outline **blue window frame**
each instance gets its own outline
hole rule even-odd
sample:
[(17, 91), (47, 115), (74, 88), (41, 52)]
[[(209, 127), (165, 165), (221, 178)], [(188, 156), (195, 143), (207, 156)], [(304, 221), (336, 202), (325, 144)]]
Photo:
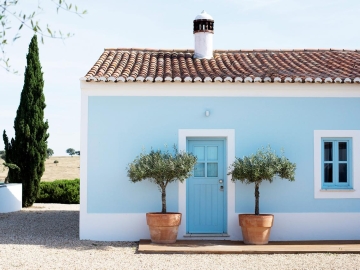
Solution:
[(351, 169), (352, 163), (351, 158), (352, 140), (349, 138), (322, 138), (322, 189), (352, 189), (352, 180)]

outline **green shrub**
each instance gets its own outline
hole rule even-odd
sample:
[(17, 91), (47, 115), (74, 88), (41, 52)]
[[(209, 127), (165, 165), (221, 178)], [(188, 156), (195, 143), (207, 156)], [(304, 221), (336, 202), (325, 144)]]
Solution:
[(51, 182), (40, 182), (40, 188), (38, 196), (36, 203), (51, 203), (74, 204), (80, 204), (80, 179), (75, 179), (73, 180), (58, 180)]

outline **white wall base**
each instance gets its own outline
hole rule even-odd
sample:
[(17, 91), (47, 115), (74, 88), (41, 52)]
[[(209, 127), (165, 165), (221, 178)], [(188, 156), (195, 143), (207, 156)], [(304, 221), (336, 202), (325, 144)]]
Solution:
[[(270, 241), (307, 240), (360, 240), (360, 213), (278, 213), (274, 215), (274, 224), (271, 232)], [(150, 239), (149, 229), (146, 223), (146, 213), (128, 214), (89, 214), (82, 212), (80, 214), (80, 239), (84, 240), (111, 241), (139, 241), (139, 239)], [(233, 233), (228, 237), (184, 237), (184, 234), (179, 233), (178, 238), (186, 240), (197, 239), (218, 240), (222, 239), (227, 240), (242, 240), (241, 229), (234, 217), (232, 224), (228, 224), (228, 231)], [(181, 227), (185, 226), (183, 221)], [(179, 228), (179, 232), (184, 231)]]
[(88, 214), (80, 211), (80, 239), (83, 240), (110, 241), (137, 241), (140, 239), (150, 239), (150, 235), (148, 227), (146, 221), (146, 213), (129, 214)]
[(0, 213), (5, 213), (19, 211), (22, 209), (22, 184), (12, 183), (11, 184), (7, 184), (4, 186), (0, 187)]
[(271, 232), (270, 241), (299, 240), (360, 240), (360, 213), (279, 213), (274, 215), (274, 224)]

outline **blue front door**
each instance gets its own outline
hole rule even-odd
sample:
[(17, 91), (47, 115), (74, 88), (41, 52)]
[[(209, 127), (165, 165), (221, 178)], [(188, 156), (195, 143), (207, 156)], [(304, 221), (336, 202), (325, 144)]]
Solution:
[(224, 140), (216, 139), (188, 139), (188, 151), (197, 156), (197, 163), (195, 166), (192, 177), (187, 180), (187, 233), (226, 233), (225, 224), (225, 195), (226, 181), (225, 161), (224, 144)]

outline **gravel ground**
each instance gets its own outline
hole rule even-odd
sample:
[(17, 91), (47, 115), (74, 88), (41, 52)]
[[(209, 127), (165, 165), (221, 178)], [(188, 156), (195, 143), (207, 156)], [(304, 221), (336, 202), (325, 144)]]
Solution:
[(6, 214), (0, 214), (0, 269), (103, 269), (189, 269), (331, 269), (360, 269), (360, 254), (339, 254), (255, 255), (211, 255), (195, 254), (191, 255), (181, 254), (141, 254), (137, 253), (138, 242), (105, 242), (83, 241), (78, 240), (79, 228), (79, 205), (41, 204), (34, 204), (33, 207), (18, 212)]

